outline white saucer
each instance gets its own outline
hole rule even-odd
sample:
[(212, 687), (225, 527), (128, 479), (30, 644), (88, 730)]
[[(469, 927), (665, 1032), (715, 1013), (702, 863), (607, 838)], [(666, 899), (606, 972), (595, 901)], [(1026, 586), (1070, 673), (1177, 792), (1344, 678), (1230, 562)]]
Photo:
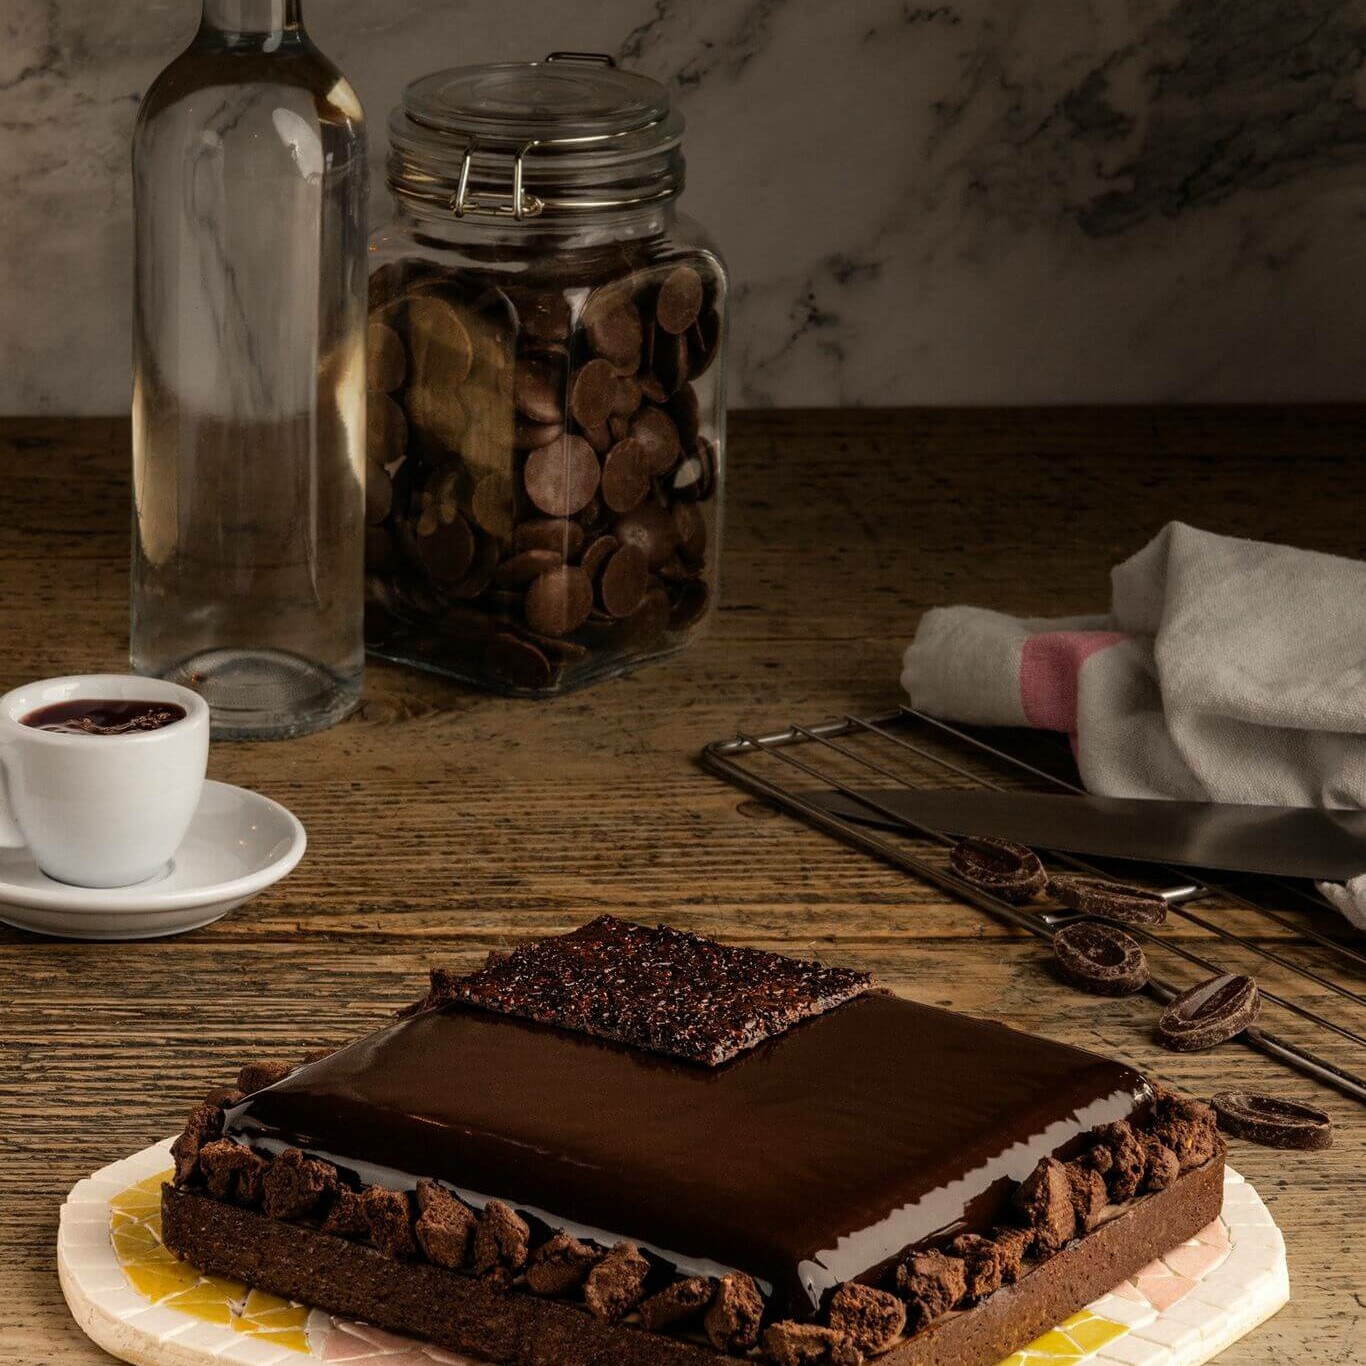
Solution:
[(307, 839), (301, 822), (283, 806), (257, 793), (221, 782), (207, 781), (187, 835), (166, 869), (154, 878), (126, 888), (98, 889), (71, 886), (45, 876), (26, 849), (0, 849), (0, 923), (42, 934), (66, 938), (112, 940), (137, 939), (181, 933), (211, 923), (292, 871), (303, 855)]

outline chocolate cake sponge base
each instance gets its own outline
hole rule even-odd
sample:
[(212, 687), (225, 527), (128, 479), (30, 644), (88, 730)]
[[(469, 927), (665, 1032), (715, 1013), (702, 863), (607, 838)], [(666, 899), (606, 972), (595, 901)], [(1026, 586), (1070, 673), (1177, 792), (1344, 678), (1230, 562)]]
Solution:
[[(285, 1223), (188, 1191), (165, 1186), (161, 1194), (165, 1246), (202, 1271), (245, 1281), (255, 1288), (508, 1366), (717, 1366), (718, 1362), (743, 1360), (684, 1339), (649, 1333), (631, 1323), (606, 1324), (575, 1303), (495, 1289), (478, 1280), (425, 1263), (395, 1261), (366, 1246), (301, 1225)], [(990, 1366), (1065, 1319), (1159, 1255), (1186, 1241), (1218, 1215), (1223, 1201), (1223, 1155), (1187, 1173), (1166, 1190), (1134, 1202), (1120, 1214), (972, 1308), (951, 1314), (876, 1358), (879, 1366)]]

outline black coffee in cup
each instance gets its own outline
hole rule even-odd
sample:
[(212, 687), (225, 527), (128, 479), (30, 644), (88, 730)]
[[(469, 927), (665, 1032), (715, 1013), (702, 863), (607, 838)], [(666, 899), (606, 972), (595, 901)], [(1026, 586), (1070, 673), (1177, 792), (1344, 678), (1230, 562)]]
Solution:
[(122, 699), (112, 700), (82, 698), (50, 704), (36, 709), (21, 717), (21, 723), (28, 727), (57, 733), (108, 736), (135, 734), (156, 730), (184, 719), (188, 713), (178, 703)]

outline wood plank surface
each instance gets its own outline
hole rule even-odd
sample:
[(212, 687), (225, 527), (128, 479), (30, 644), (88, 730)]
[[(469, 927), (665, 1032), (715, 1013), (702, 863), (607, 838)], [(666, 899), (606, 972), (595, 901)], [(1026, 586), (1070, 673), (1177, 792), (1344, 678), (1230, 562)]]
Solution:
[[(562, 930), (605, 909), (873, 970), (895, 990), (1116, 1055), (1192, 1093), (1247, 1086), (1323, 1103), (1339, 1126), (1329, 1153), (1281, 1154), (1233, 1142), (1230, 1161), (1256, 1183), (1288, 1238), (1293, 1303), (1220, 1360), (1234, 1366), (1274, 1362), (1366, 1363), (1364, 1110), (1236, 1044), (1186, 1058), (1155, 1045), (1151, 1000), (1106, 1001), (1071, 992), (1051, 976), (1042, 944), (755, 801), (699, 769), (696, 755), (713, 738), (896, 706), (900, 652), (926, 607), (961, 600), (1032, 615), (1090, 611), (1106, 604), (1108, 570), (1170, 519), (1359, 556), (1366, 477), (1362, 409), (751, 412), (733, 417), (722, 607), (707, 638), (681, 657), (569, 697), (539, 704), (495, 698), (383, 664), (370, 667), (361, 713), (328, 734), (277, 745), (214, 745), (209, 773), (284, 801), (308, 826), (310, 851), (292, 877), (214, 926), (176, 940), (120, 945), (63, 944), (0, 928), (0, 1363), (30, 1366), (106, 1361), (65, 1314), (54, 1269), (57, 1212), (65, 1190), (88, 1171), (176, 1130), (189, 1105), (248, 1056), (291, 1055), (353, 1037), (417, 994), (430, 963), (464, 966), (523, 935)], [(0, 521), (0, 689), (39, 676), (126, 668), (127, 422), (11, 419), (0, 422), (9, 507)], [(1221, 922), (1366, 992), (1366, 976), (1295, 943), (1295, 931), (1219, 906)], [(1324, 987), (1298, 998), (1366, 1029), (1363, 1010)], [(1291, 922), (1341, 935), (1336, 918), (1288, 907)], [(1337, 1039), (1324, 1054), (1365, 1069), (1362, 1048)], [(1208, 949), (1201, 929), (1172, 927), (1176, 945)], [(1163, 951), (1162, 971), (1189, 982), (1195, 970)], [(1310, 1043), (1316, 1032), (1286, 1020), (1285, 1033)], [(1269, 982), (1281, 971), (1241, 949)]]

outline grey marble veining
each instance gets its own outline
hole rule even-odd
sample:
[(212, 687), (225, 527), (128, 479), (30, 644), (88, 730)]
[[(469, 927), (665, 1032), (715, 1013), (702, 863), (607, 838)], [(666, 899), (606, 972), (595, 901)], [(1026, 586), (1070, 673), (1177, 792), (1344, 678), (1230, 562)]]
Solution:
[[(599, 49), (670, 83), (689, 118), (687, 211), (707, 224), (726, 252), (736, 287), (730, 382), (740, 405), (1360, 399), (1366, 299), (1366, 0), (852, 0), (604, 0), (576, 7), (513, 0), (305, 0), (309, 29), (357, 86), (369, 114), (376, 167), (384, 152), (383, 120), (407, 78), (445, 64), (539, 56), (553, 48)], [(0, 15), (0, 224), (4, 233), (0, 411), (113, 412), (127, 406), (131, 244), (128, 142), (140, 92), (193, 31), (196, 0), (7, 0)], [(388, 212), (378, 174), (371, 216)]]

